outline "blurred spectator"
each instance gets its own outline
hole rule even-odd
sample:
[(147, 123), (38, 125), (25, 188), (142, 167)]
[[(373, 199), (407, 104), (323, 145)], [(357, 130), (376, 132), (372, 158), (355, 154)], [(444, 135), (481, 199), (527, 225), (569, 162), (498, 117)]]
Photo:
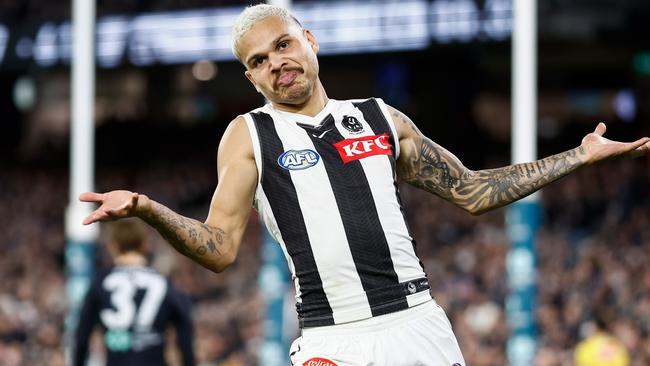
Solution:
[(627, 350), (623, 343), (607, 331), (607, 327), (603, 318), (597, 315), (594, 321), (583, 326), (586, 328), (587, 337), (577, 345), (574, 356), (575, 362), (575, 366), (629, 366), (629, 355)]

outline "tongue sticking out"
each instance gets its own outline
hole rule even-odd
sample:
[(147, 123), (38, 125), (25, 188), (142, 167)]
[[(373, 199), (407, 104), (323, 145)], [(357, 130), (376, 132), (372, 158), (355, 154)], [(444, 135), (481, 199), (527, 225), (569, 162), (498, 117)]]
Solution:
[(280, 87), (284, 87), (289, 85), (295, 80), (298, 75), (298, 71), (290, 71), (285, 73), (280, 76), (276, 84)]

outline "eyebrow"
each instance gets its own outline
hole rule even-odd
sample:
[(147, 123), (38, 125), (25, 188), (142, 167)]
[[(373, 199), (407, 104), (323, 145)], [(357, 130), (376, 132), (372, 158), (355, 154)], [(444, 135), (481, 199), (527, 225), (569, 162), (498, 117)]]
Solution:
[[(271, 42), (271, 45), (275, 45), (283, 38), (289, 36), (289, 35), (290, 34), (287, 33), (283, 34), (278, 37)], [(249, 65), (252, 60), (256, 59), (262, 55), (260, 53), (256, 53), (248, 58), (246, 61), (246, 65)]]

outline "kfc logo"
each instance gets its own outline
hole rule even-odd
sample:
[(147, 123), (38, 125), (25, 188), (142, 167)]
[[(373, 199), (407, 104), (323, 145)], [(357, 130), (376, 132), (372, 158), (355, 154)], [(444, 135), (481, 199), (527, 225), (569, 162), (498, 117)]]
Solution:
[(317, 358), (312, 358), (308, 360), (303, 363), (303, 366), (337, 366), (334, 362), (324, 358), (315, 357)]
[(392, 155), (391, 145), (389, 143), (389, 137), (387, 133), (380, 135), (367, 136), (353, 139), (345, 139), (333, 145), (338, 151), (340, 156), (344, 163), (348, 163), (351, 161), (357, 160), (376, 155)]

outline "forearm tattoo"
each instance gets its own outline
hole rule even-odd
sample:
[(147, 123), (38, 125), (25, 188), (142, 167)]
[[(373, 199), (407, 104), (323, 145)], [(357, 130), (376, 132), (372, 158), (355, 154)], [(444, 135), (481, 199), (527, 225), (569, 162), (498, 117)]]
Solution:
[(182, 254), (201, 263), (217, 260), (223, 255), (224, 247), (224, 242), (227, 236), (224, 230), (217, 227), (210, 226), (193, 219), (177, 214), (165, 206), (153, 202), (152, 212), (143, 219), (156, 229), (166, 241)]
[[(411, 160), (402, 162), (398, 166), (398, 173), (402, 179), (420, 188), (453, 202), (469, 211), (478, 213), (502, 206), (526, 196), (573, 171), (583, 165), (584, 148), (580, 147), (533, 162), (512, 165), (495, 169), (472, 171), (464, 167), (454, 155), (425, 137), (418, 133), (418, 137), (414, 139), (409, 156)], [(398, 121), (409, 124), (411, 128), (415, 128), (413, 123), (401, 114), (394, 114)]]

